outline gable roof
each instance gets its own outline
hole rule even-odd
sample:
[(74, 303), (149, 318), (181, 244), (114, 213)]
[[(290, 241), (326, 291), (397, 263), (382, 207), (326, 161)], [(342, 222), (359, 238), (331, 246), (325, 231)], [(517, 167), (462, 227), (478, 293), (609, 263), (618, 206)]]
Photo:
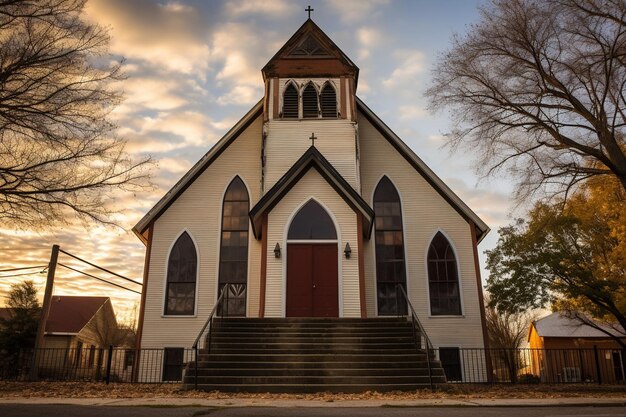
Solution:
[[(301, 26), (278, 51), (268, 62), (262, 69), (264, 80), (269, 76), (275, 76), (279, 71), (282, 75), (289, 76), (295, 76), (304, 69), (311, 70), (307, 66), (306, 60), (311, 64), (316, 61), (325, 62), (326, 70), (335, 73), (338, 69), (343, 67), (344, 72), (354, 75), (355, 82), (355, 86), (358, 85), (358, 79), (359, 69), (352, 61), (326, 34), (322, 29), (309, 18)], [(323, 52), (320, 54), (315, 54), (308, 56), (294, 53), (302, 43), (308, 40), (312, 40), (317, 43)], [(296, 65), (280, 66), (281, 62), (286, 63), (291, 62)], [(294, 74), (285, 73), (288, 67)], [(332, 65), (332, 61), (336, 61), (339, 65)]]
[[(262, 114), (263, 108), (263, 98), (223, 136), (144, 216), (131, 230), (146, 244), (146, 240), (144, 233), (150, 224), (158, 219), (162, 214), (210, 165), (248, 126)], [(486, 236), (490, 229), (420, 158), (358, 97), (356, 96), (357, 108), (361, 113), (385, 138), (426, 180), (461, 216), (475, 225), (478, 243)], [(253, 231), (257, 232), (253, 225)]]
[(263, 98), (253, 107), (195, 164), (190, 169), (144, 216), (132, 229), (142, 242), (147, 243), (144, 233), (150, 224), (161, 216), (164, 211), (196, 180), (225, 149), (253, 122), (262, 114), (263, 108)]
[[(576, 319), (565, 315), (559, 312), (555, 312), (534, 322), (532, 322), (539, 336), (544, 337), (583, 338), (610, 338), (610, 336), (600, 330), (583, 323)], [(620, 333), (619, 329), (611, 328), (610, 326), (598, 323), (598, 326), (604, 329), (615, 336), (622, 337), (626, 337), (626, 333)]]
[(311, 146), (299, 159), (258, 202), (252, 209), (249, 214), (252, 224), (255, 237), (260, 239), (262, 231), (262, 215), (273, 208), (304, 175), (312, 168), (316, 169), (320, 174), (335, 190), (352, 209), (363, 214), (363, 235), (369, 239), (373, 225), (374, 211), (354, 189), (315, 147)]
[(466, 220), (472, 222), (476, 228), (476, 234), (478, 243), (486, 236), (490, 229), (436, 174), (412, 151), (410, 147), (395, 134), (365, 103), (360, 98), (356, 97), (357, 108), (365, 117), (406, 160), (413, 168), (417, 170), (428, 183)]
[(81, 331), (97, 312), (105, 303), (110, 301), (109, 297), (71, 296), (53, 296), (51, 301), (49, 315), (46, 324), (45, 333), (75, 334)]

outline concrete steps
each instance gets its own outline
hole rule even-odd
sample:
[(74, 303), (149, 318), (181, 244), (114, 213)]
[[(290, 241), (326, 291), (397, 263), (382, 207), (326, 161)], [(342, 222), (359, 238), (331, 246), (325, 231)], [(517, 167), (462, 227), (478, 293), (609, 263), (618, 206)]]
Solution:
[(197, 368), (195, 363), (188, 364), (184, 378), (185, 387), (206, 390), (215, 390), (233, 392), (350, 392), (404, 390), (412, 390), (445, 383), (445, 376), (439, 362), (431, 358), (429, 372), (426, 352), (416, 349), (414, 332), (411, 323), (402, 318), (348, 319), (287, 318), (283, 319), (228, 318), (218, 321), (212, 330), (210, 347), (199, 350)]

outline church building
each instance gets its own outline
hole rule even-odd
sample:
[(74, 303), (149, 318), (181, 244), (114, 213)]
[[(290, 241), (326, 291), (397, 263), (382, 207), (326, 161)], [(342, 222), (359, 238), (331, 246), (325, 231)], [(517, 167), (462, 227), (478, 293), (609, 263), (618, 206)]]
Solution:
[(140, 348), (191, 348), (225, 287), (228, 292), (228, 316), (246, 318), (340, 318), (364, 319), (404, 316), (410, 313), (405, 292), (434, 348), (446, 349), (454, 357), (459, 348), (483, 348), (486, 344), (482, 294), (477, 246), (490, 229), (357, 95), (360, 68), (309, 18), (262, 69), (265, 96), (224, 135), (136, 225), (133, 230), (147, 247), (138, 336)]

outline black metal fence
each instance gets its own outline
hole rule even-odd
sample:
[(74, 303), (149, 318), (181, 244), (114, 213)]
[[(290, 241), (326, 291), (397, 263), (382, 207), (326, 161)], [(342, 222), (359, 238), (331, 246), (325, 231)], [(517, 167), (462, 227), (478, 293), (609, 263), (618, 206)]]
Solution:
[(536, 349), (532, 348), (504, 349), (442, 348), (436, 349), (436, 357), (441, 360), (448, 382), (465, 383), (522, 383), (526, 384), (541, 383), (553, 384), (570, 383), (625, 384), (626, 371), (625, 367), (626, 351), (619, 349), (597, 348), (557, 349)]
[[(496, 349), (441, 347), (434, 350), (434, 357), (440, 360), (449, 383), (469, 384), (500, 383), (506, 384), (523, 383), (543, 383), (552, 384), (571, 383), (626, 384), (626, 352), (620, 349), (594, 348), (580, 349)], [(188, 364), (194, 361), (194, 350), (190, 348), (166, 348), (144, 349), (111, 348), (105, 349), (92, 347), (80, 349), (53, 348), (25, 351), (10, 355), (0, 353), (0, 380), (28, 381), (33, 380), (138, 383), (182, 383)]]
[(14, 355), (0, 355), (0, 380), (8, 380), (27, 381), (31, 380), (100, 382), (175, 383), (181, 382), (186, 364), (194, 360), (194, 353), (192, 349), (176, 348), (137, 349), (123, 348), (92, 348), (45, 348), (36, 350), (22, 351)]

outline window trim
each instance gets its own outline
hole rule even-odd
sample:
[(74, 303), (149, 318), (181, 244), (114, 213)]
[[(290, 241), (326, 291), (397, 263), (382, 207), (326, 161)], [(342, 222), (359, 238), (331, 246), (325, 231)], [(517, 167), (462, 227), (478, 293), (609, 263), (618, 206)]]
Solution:
[[(220, 208), (217, 219), (217, 224), (219, 227), (217, 233), (217, 247), (218, 249), (215, 270), (214, 302), (215, 304), (220, 296), (219, 291), (220, 283), (219, 279), (221, 259), (222, 243), (222, 228), (224, 205), (224, 200), (229, 187), (237, 176), (241, 180), (245, 187), (248, 194), (249, 206), (249, 211), (253, 207), (250, 190), (249, 186), (242, 176), (237, 173), (232, 176), (226, 183), (222, 191), (220, 203)], [(250, 257), (251, 239), (254, 235), (251, 231), (252, 224), (248, 215), (248, 243), (246, 277), (246, 285), (248, 286), (250, 277)], [(249, 314), (250, 295), (248, 287), (246, 291), (246, 318)]]
[[(181, 229), (170, 244), (165, 260), (163, 290), (161, 316), (163, 318), (192, 318), (197, 317), (198, 307), (198, 292), (201, 263), (199, 247), (193, 235), (189, 229), (186, 227)], [(194, 310), (193, 314), (179, 315), (166, 314), (167, 290), (167, 281), (169, 266), (169, 260), (172, 249), (180, 237), (185, 232), (189, 235), (194, 245), (196, 252), (196, 257), (197, 261), (196, 266), (196, 276), (194, 300)]]
[[(456, 319), (461, 318), (465, 318), (464, 297), (464, 291), (462, 283), (462, 279), (458, 251), (454, 242), (448, 234), (442, 228), (437, 228), (428, 240), (425, 248), (424, 259), (425, 278), (426, 280), (428, 319), (441, 319), (452, 318)], [(430, 282), (428, 268), (428, 254), (431, 244), (437, 233), (441, 233), (447, 240), (453, 251), (456, 260), (457, 276), (459, 290), (460, 308), (460, 314), (451, 314), (433, 315), (431, 307), (430, 286)], [(457, 346), (449, 346), (453, 348)]]
[[(184, 378), (184, 370), (186, 355), (185, 348), (181, 347), (168, 347), (163, 348), (162, 368), (161, 373), (161, 382), (176, 382), (180, 381), (181, 383)], [(181, 374), (181, 379), (165, 379), (165, 374), (167, 365), (166, 361), (167, 357), (166, 350), (171, 350), (182, 351)]]
[[(315, 120), (322, 119), (321, 115), (320, 96), (321, 91), (316, 83), (311, 79), (303, 83), (299, 92), (299, 119), (304, 120)], [(304, 102), (303, 100), (304, 96), (304, 92), (310, 85), (314, 89), (317, 107), (317, 115), (314, 117), (304, 117)]]
[[(319, 105), (320, 117), (321, 119), (332, 120), (339, 119), (341, 118), (340, 105), (339, 93), (339, 89), (331, 79), (327, 79), (321, 86), (319, 90), (319, 96), (318, 101)], [(321, 96), (323, 91), (327, 85), (333, 89), (335, 93), (335, 105), (336, 113), (334, 117), (324, 117), (323, 112)]]
[[(399, 197), (401, 206), (400, 209), (402, 224), (403, 245), (404, 257), (406, 285), (406, 293), (410, 300), (410, 271), (407, 266), (408, 254), (407, 249), (405, 213), (405, 207), (403, 198), (399, 188), (396, 183), (387, 172), (383, 172), (375, 183), (373, 188), (372, 188), (370, 200), (370, 206), (374, 209), (374, 198), (375, 192), (382, 179), (385, 177), (393, 184)], [(371, 244), (374, 262), (374, 272), (373, 276), (374, 282), (374, 289), (377, 289), (378, 281), (376, 259), (375, 228), (375, 220), (372, 229), (373, 227), (374, 239), (374, 243), (372, 246)], [(376, 299), (374, 305), (374, 311), (375, 317), (389, 317), (387, 316), (380, 316), (378, 310), (378, 302), (377, 295), (375, 295)]]
[[(437, 353), (437, 360), (441, 361), (440, 356), (440, 349), (457, 349), (459, 354), (459, 363), (461, 374), (461, 381), (454, 381), (451, 383), (462, 384), (466, 380), (465, 369), (464, 356), (462, 353), (463, 345), (444, 344), (435, 348)], [(442, 368), (443, 370), (443, 363)], [(445, 370), (444, 373), (445, 376)]]
[[(297, 82), (292, 79), (288, 79), (282, 87), (282, 90), (279, 95), (279, 115), (278, 119), (283, 120), (298, 120), (302, 119), (301, 106), (301, 89)], [(289, 117), (285, 118), (284, 115), (284, 95), (289, 85), (291, 85), (295, 88), (297, 95), (297, 117), (293, 118)]]

